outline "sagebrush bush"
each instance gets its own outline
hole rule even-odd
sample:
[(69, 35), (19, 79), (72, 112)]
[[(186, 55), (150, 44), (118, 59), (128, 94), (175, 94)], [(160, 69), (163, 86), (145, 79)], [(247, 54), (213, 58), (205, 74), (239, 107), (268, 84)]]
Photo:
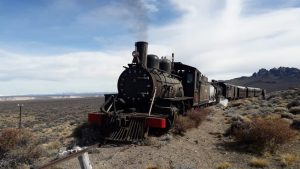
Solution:
[(175, 134), (183, 135), (184, 132), (189, 129), (198, 127), (201, 123), (203, 121), (204, 121), (209, 113), (209, 110), (207, 109), (193, 109), (189, 111), (188, 111), (186, 115), (186, 116), (179, 115), (175, 120), (174, 128), (173, 130)]
[(289, 110), (289, 112), (296, 115), (296, 114), (300, 114), (300, 106), (295, 106), (297, 107), (291, 107)]
[(209, 110), (207, 109), (193, 109), (187, 112), (187, 116), (193, 121), (195, 122), (195, 127), (197, 127), (202, 123), (200, 122), (204, 121), (209, 113)]
[(31, 131), (24, 129), (7, 128), (0, 131), (0, 154), (2, 154), (0, 157), (0, 164), (1, 164), (0, 168), (18, 168), (19, 165), (30, 164), (31, 164), (44, 153), (45, 153), (44, 149), (38, 144), (38, 141)]
[(229, 107), (237, 107), (244, 104), (243, 103), (241, 100), (237, 100), (239, 101), (234, 101), (229, 104)]
[(186, 130), (192, 128), (196, 126), (195, 121), (191, 120), (190, 118), (186, 116), (181, 116), (181, 115), (177, 117), (175, 121), (173, 132), (176, 134), (183, 135)]
[(222, 162), (224, 163), (220, 163), (217, 167), (217, 169), (227, 169), (233, 166), (228, 162)]
[(300, 106), (300, 101), (298, 100), (293, 100), (292, 102), (288, 103), (287, 108), (290, 109), (291, 107)]
[(0, 152), (5, 152), (15, 148), (18, 146), (25, 146), (29, 144), (29, 143), (33, 141), (33, 134), (29, 131), (25, 129), (20, 129), (10, 128), (6, 128), (8, 129), (3, 129), (0, 133)]
[(251, 165), (249, 166), (261, 168), (269, 166), (269, 161), (265, 159), (256, 158), (252, 158), (249, 163)]
[(298, 159), (297, 155), (288, 153), (280, 155), (280, 162), (283, 167), (284, 165), (284, 167), (293, 165)]
[(259, 150), (263, 151), (265, 150), (269, 150), (273, 151), (279, 144), (283, 144), (291, 140), (295, 136), (295, 132), (291, 129), (288, 123), (281, 119), (275, 119), (255, 118), (257, 119), (253, 119), (251, 123), (249, 123), (247, 128), (242, 128), (238, 130), (234, 133), (234, 137), (237, 142), (244, 144), (248, 144), (253, 146)]

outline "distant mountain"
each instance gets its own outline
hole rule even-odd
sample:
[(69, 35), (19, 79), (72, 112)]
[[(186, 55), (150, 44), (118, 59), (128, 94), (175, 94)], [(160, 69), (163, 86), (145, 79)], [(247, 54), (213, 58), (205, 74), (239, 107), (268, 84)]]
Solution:
[(245, 76), (229, 80), (227, 82), (232, 84), (244, 86), (257, 87), (267, 89), (268, 92), (273, 91), (284, 90), (289, 88), (300, 87), (300, 70), (296, 68), (282, 67), (278, 67), (280, 68), (273, 68), (269, 70), (264, 69), (264, 68), (259, 70), (258, 72), (253, 73), (253, 75), (249, 77), (245, 77)]

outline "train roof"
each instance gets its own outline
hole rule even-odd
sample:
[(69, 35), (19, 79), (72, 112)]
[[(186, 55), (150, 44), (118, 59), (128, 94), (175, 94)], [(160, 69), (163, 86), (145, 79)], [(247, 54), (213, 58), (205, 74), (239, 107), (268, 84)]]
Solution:
[(235, 86), (238, 88), (242, 89), (246, 89), (246, 87), (242, 86)]
[(208, 81), (208, 78), (204, 75), (196, 68), (192, 66), (184, 64), (180, 62), (174, 62), (174, 69), (177, 70), (186, 70), (192, 72), (198, 72), (200, 75), (201, 80), (206, 81)]
[(199, 71), (200, 72), (198, 69), (189, 65), (184, 64), (180, 62), (174, 62), (174, 69), (189, 69), (194, 71), (195, 70)]

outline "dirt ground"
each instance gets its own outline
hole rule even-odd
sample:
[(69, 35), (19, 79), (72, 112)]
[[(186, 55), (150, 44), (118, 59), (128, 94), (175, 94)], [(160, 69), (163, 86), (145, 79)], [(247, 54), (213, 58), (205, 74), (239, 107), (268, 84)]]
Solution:
[[(89, 157), (94, 169), (109, 169), (113, 168), (120, 169), (134, 168), (157, 169), (209, 169), (226, 167), (224, 168), (255, 168), (249, 165), (250, 160), (255, 157), (268, 160), (269, 165), (265, 168), (291, 168), (296, 169), (300, 168), (300, 164), (299, 159), (295, 160), (290, 166), (283, 167), (280, 162), (280, 155), (288, 153), (300, 157), (300, 142), (299, 131), (297, 137), (292, 142), (280, 147), (276, 153), (272, 154), (260, 154), (248, 152), (241, 147), (237, 148), (231, 146), (232, 138), (223, 136), (230, 125), (230, 119), (234, 117), (228, 113), (243, 112), (252, 113), (256, 111), (272, 110), (266, 107), (276, 107), (276, 105), (270, 104), (273, 100), (265, 101), (251, 99), (244, 102), (248, 104), (226, 108), (219, 106), (215, 106), (208, 108), (211, 112), (207, 118), (198, 128), (194, 128), (186, 132), (184, 136), (175, 135), (170, 132), (160, 137), (150, 137), (145, 141), (145, 145), (118, 145), (108, 144), (89, 152)], [(50, 100), (46, 101), (28, 101), (0, 102), (0, 129), (17, 126), (18, 118), (18, 109), (17, 104), (22, 103), (25, 105), (23, 111), (24, 117), (23, 126), (34, 131), (43, 142), (48, 145), (54, 142), (60, 143), (48, 150), (47, 156), (41, 158), (36, 161), (36, 164), (43, 164), (54, 158), (57, 154), (60, 148), (69, 146), (76, 143), (70, 136), (74, 128), (86, 121), (86, 113), (98, 110), (104, 98), (86, 98), (84, 99)], [(77, 158), (60, 164), (55, 168), (79, 168), (79, 164)], [(265, 104), (265, 107), (259, 104)], [(275, 104), (283, 104), (281, 102)], [(289, 102), (285, 100), (286, 104)]]
[[(97, 151), (92, 152), (89, 156), (94, 169), (130, 169), (135, 168), (148, 169), (152, 168), (163, 169), (211, 169), (221, 167), (226, 161), (232, 166), (229, 168), (252, 168), (249, 164), (250, 160), (255, 157), (260, 158), (264, 158), (268, 160), (270, 164), (268, 168), (282, 168), (279, 161), (281, 153), (296, 153), (299, 157), (300, 153), (300, 141), (299, 139), (288, 145), (283, 146), (275, 155), (260, 155), (241, 151), (241, 150), (228, 147), (225, 143), (231, 140), (223, 136), (224, 132), (229, 126), (226, 122), (226, 118), (222, 109), (214, 107), (209, 117), (196, 129), (189, 130), (184, 136), (172, 136), (171, 134), (162, 136), (158, 138), (154, 137), (149, 138), (149, 145), (145, 146), (131, 145), (116, 146), (112, 145), (106, 145), (101, 148), (97, 148)], [(58, 166), (62, 168), (78, 168), (79, 166), (78, 162), (76, 159)], [(286, 168), (295, 168), (300, 168), (300, 163), (298, 162)]]

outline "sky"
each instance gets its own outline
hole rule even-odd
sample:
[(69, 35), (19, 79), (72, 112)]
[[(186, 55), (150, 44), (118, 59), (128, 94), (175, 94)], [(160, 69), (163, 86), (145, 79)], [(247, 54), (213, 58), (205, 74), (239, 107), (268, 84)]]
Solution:
[(0, 0), (0, 96), (11, 95), (96, 92), (116, 92), (118, 77), (126, 65), (132, 61), (132, 53), (135, 41), (147, 41), (149, 45), (149, 53), (170, 58), (172, 52), (175, 52), (175, 60), (196, 67), (210, 79), (224, 80), (242, 76), (248, 76), (262, 68), (269, 69), (275, 67), (283, 66), (300, 68), (300, 0), (142, 0), (4, 0)]

